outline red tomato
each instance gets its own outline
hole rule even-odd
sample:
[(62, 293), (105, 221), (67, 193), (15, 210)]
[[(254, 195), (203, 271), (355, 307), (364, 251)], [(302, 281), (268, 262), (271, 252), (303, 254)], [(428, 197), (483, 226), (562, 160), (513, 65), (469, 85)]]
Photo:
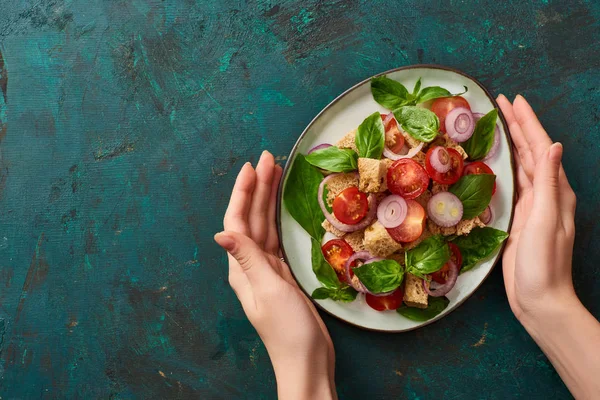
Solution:
[[(449, 265), (447, 262), (440, 270), (432, 274), (431, 276), (434, 281), (440, 284), (444, 284), (447, 280), (449, 269)], [(460, 268), (462, 264), (462, 256), (458, 247), (453, 243), (449, 242), (448, 244), (450, 248), (451, 254), (451, 260)]]
[(441, 132), (446, 132), (445, 123), (445, 119), (448, 113), (453, 109), (457, 107), (464, 107), (470, 110), (470, 106), (466, 99), (460, 96), (451, 97), (439, 98), (433, 101), (431, 108), (431, 111), (435, 113), (439, 119)]
[(345, 275), (345, 264), (348, 259), (354, 252), (351, 246), (347, 242), (342, 239), (332, 239), (324, 244), (321, 249), (325, 259), (328, 263), (338, 274)]
[[(387, 146), (393, 153), (400, 154), (404, 146), (405, 140), (403, 135), (401, 134), (397, 124), (393, 118), (384, 126), (385, 132), (385, 139), (386, 145), (391, 142), (395, 142), (393, 146)], [(385, 114), (381, 114), (382, 120), (384, 120), (388, 116)]]
[(460, 178), (463, 172), (463, 168), (464, 164), (463, 159), (460, 153), (454, 149), (450, 148), (446, 148), (447, 151), (451, 159), (452, 167), (447, 173), (440, 173), (433, 168), (430, 161), (431, 155), (436, 146), (433, 146), (427, 151), (425, 164), (427, 172), (433, 180), (441, 184), (446, 184), (448, 185), (456, 183)]
[(378, 311), (395, 310), (402, 305), (404, 293), (401, 287), (390, 294), (386, 296), (375, 296), (367, 293), (365, 297), (368, 305), (372, 308)]
[[(494, 174), (493, 170), (486, 164), (484, 162), (478, 161), (479, 162), (474, 162), (467, 165), (464, 169), (463, 176), (473, 174), (477, 175), (480, 174)], [(494, 184), (492, 195), (496, 193), (496, 181)]]
[(423, 167), (415, 161), (411, 159), (401, 159), (394, 162), (387, 171), (387, 181), (388, 189), (393, 193), (401, 196), (407, 199), (414, 199), (423, 193), (427, 188), (429, 184), (429, 176)]
[(397, 228), (387, 228), (388, 232), (393, 239), (398, 242), (411, 242), (419, 238), (424, 230), (426, 215), (424, 208), (415, 200), (406, 199), (407, 207), (407, 215), (402, 223)]
[(333, 202), (333, 213), (338, 220), (345, 224), (354, 225), (361, 221), (367, 213), (369, 207), (367, 195), (359, 191), (357, 187), (353, 186), (344, 190), (336, 196)]

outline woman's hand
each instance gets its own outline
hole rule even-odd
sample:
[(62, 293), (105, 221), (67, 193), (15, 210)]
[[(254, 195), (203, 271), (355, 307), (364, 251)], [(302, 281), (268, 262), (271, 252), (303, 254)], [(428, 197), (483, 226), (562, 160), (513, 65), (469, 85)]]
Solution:
[(263, 341), (273, 364), (278, 385), (279, 399), (294, 399), (311, 398), (327, 399), (336, 398), (334, 380), (334, 365), (335, 359), (333, 345), (327, 330), (314, 306), (299, 289), (286, 264), (280, 259), (279, 240), (275, 222), (277, 190), (283, 169), (275, 164), (273, 156), (265, 151), (262, 155), (255, 171), (249, 163), (245, 164), (238, 175), (224, 219), (224, 231), (215, 236), (216, 242), (229, 253), (229, 281), (239, 300), (249, 320), (255, 328)]
[(574, 291), (572, 279), (572, 255), (575, 231), (574, 218), (576, 198), (561, 165), (562, 147), (560, 143), (553, 143), (540, 123), (531, 107), (522, 96), (517, 96), (513, 105), (501, 94), (497, 100), (509, 126), (510, 133), (516, 148), (514, 156), (516, 165), (518, 198), (512, 227), (503, 258), (503, 268), (505, 284), (510, 305), (516, 317), (520, 320), (541, 312), (558, 304), (571, 304), (578, 301)]

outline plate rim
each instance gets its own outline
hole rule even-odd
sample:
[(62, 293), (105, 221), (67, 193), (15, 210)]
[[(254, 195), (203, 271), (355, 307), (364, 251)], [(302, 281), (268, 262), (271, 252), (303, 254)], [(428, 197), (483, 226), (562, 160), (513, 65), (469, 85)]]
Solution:
[[(298, 150), (299, 145), (308, 131), (323, 113), (348, 94), (359, 87), (367, 83), (373, 78), (399, 71), (415, 69), (428, 69), (449, 71), (463, 76), (471, 80), (480, 87), (498, 111), (498, 115), (503, 126), (506, 139), (510, 149), (515, 149), (503, 114), (493, 95), (479, 80), (464, 72), (451, 67), (435, 64), (412, 64), (391, 69), (371, 76), (355, 84), (337, 96), (324, 107), (310, 122), (302, 132), (294, 144), (288, 157), (282, 173), (277, 193), (276, 218), (277, 228), (282, 256), (296, 282), (298, 282), (293, 270), (290, 266), (287, 255), (281, 241), (282, 231), (281, 215), (283, 199), (283, 186), (291, 165), (289, 161), (294, 158)], [(411, 331), (425, 327), (443, 318), (456, 310), (478, 290), (491, 274), (502, 257), (507, 241), (504, 241), (489, 271), (471, 293), (458, 302), (455, 307), (448, 312), (437, 316), (419, 325), (410, 328), (390, 330), (366, 327), (349, 321), (331, 312), (314, 300), (308, 292), (299, 283), (298, 286), (307, 297), (318, 309), (335, 318), (349, 325), (369, 332), (398, 333)], [(513, 194), (511, 210), (508, 227), (509, 233), (512, 227), (517, 197), (517, 186), (515, 168), (514, 152), (510, 151), (510, 163), (513, 182)]]

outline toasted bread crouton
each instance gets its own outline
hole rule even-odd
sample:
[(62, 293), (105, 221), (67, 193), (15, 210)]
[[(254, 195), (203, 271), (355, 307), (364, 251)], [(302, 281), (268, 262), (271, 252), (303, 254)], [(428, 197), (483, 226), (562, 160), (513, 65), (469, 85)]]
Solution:
[(432, 221), (428, 219), (428, 228), (433, 235), (440, 234), (444, 236), (457, 235), (467, 235), (470, 231), (476, 227), (483, 227), (485, 226), (477, 216), (475, 218), (467, 220), (461, 220), (457, 225), (449, 227), (441, 227), (436, 224)]
[(358, 129), (354, 129), (349, 132), (341, 139), (336, 143), (336, 147), (343, 149), (351, 149), (358, 153), (358, 150), (355, 143), (355, 138), (357, 130)]
[[(411, 274), (407, 273), (405, 276), (404, 302), (407, 306), (411, 307), (422, 308), (422, 309), (427, 308), (428, 304), (428, 295), (425, 291), (423, 287), (423, 281), (422, 279)], [(427, 286), (430, 284), (426, 282)]]
[(378, 221), (377, 221), (365, 229), (364, 235), (364, 245), (367, 251), (369, 251), (374, 257), (385, 257), (401, 249), (402, 245), (395, 241), (389, 234), (384, 226)]
[[(382, 171), (381, 172), (383, 177), (383, 181), (381, 185), (380, 190), (382, 192), (388, 190), (387, 183), (387, 172), (390, 167), (394, 162), (395, 161), (384, 157), (380, 161), (381, 165), (380, 167)], [(378, 197), (378, 201), (380, 200)]]
[(464, 159), (468, 158), (468, 156), (464, 149), (456, 142), (450, 138), (447, 134), (448, 133), (444, 133), (440, 135), (439, 135), (443, 140), (445, 147), (454, 149), (459, 153), (460, 153), (463, 158)]
[(405, 263), (405, 253), (404, 251), (400, 251), (392, 254), (387, 257), (389, 259), (391, 259), (397, 262), (402, 265), (406, 264)]
[(425, 168), (426, 153), (422, 152), (424, 151), (419, 151), (412, 159), (418, 163), (424, 168)]
[(423, 193), (416, 198), (414, 200), (418, 202), (426, 211), (427, 209), (427, 205), (429, 200), (432, 196), (431, 192), (429, 190), (425, 190)]
[(344, 173), (332, 178), (326, 185), (327, 191), (327, 202), (329, 206), (332, 206), (334, 200), (337, 195), (345, 189), (352, 186), (358, 186), (359, 182), (358, 176), (354, 173)]
[(331, 233), (337, 237), (340, 238), (344, 237), (346, 234), (345, 232), (341, 231), (336, 228), (326, 219), (322, 222), (322, 226), (325, 230), (327, 232)]
[(387, 168), (385, 163), (375, 159), (365, 158), (358, 158), (358, 170), (360, 178), (359, 181), (359, 190), (366, 193), (376, 193), (382, 191), (381, 187), (384, 183), (385, 185)]
[(438, 183), (434, 181), (432, 184), (432, 188), (431, 191), (433, 195), (437, 194), (438, 193), (448, 191), (449, 187), (449, 185), (446, 185)]
[(365, 250), (364, 241), (364, 230), (361, 230), (350, 233), (349, 233), (344, 236), (344, 240), (350, 245), (355, 252), (363, 251)]
[(422, 233), (420, 237), (413, 241), (412, 242), (403, 244), (403, 250), (407, 251), (412, 249), (416, 247), (422, 242), (426, 239), (432, 236), (432, 234), (429, 230), (427, 226), (425, 226), (425, 228)]
[(404, 131), (405, 130), (400, 129), (401, 134), (402, 134), (405, 139), (405, 143), (411, 148), (413, 148), (417, 146), (421, 143), (420, 141), (412, 137), (409, 133)]

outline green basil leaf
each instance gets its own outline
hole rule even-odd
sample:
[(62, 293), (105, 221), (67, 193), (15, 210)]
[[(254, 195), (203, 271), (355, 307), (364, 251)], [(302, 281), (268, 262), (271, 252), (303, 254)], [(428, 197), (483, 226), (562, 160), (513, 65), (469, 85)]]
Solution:
[(358, 292), (349, 286), (345, 286), (338, 288), (329, 288), (321, 287), (314, 290), (311, 296), (314, 299), (320, 300), (325, 299), (331, 299), (335, 301), (347, 302), (351, 302), (355, 300)]
[(284, 203), (288, 211), (291, 215), (306, 231), (310, 236), (320, 241), (324, 234), (324, 230), (321, 224), (325, 218), (318, 202), (318, 188), (320, 183), (323, 179), (323, 175), (313, 166), (308, 163), (303, 155), (298, 154), (295, 159), (288, 176), (285, 186), (283, 196)]
[(481, 174), (479, 175), (466, 175), (460, 178), (459, 181), (450, 187), (449, 191), (457, 196), (461, 201), (463, 205), (463, 219), (471, 219), (480, 215), (487, 207), (491, 200), (493, 188), (496, 176), (491, 174)]
[(333, 172), (350, 172), (358, 169), (357, 163), (358, 155), (352, 149), (340, 149), (334, 145), (326, 148), (314, 151), (306, 156), (306, 161), (315, 166), (322, 169)]
[(374, 100), (384, 107), (393, 110), (403, 106), (409, 104), (410, 100), (408, 96), (409, 94), (408, 90), (401, 83), (383, 76), (379, 76), (371, 79), (371, 90)]
[(461, 271), (462, 273), (471, 269), (480, 261), (491, 255), (509, 236), (506, 232), (489, 227), (475, 228), (467, 235), (456, 238), (453, 242), (459, 247), (463, 261)]
[(425, 279), (425, 275), (435, 272), (442, 268), (445, 263), (450, 259), (450, 250), (448, 245), (442, 235), (436, 235), (426, 239), (415, 248), (405, 253), (405, 257), (406, 271)]
[(375, 112), (365, 119), (359, 126), (355, 138), (355, 143), (359, 153), (358, 152), (359, 157), (366, 158), (380, 159), (382, 154), (385, 142), (385, 132), (381, 116), (379, 112)]
[(311, 238), (312, 245), (311, 248), (311, 252), (312, 270), (319, 281), (327, 288), (338, 288), (342, 285), (337, 275), (333, 268), (326, 261), (322, 253), (320, 241)]
[(421, 322), (429, 320), (433, 318), (442, 312), (449, 304), (449, 299), (445, 297), (428, 297), (428, 306), (426, 309), (422, 309), (410, 307), (403, 305), (396, 310), (401, 315), (409, 319), (414, 321)]
[(362, 265), (361, 267), (353, 269), (355, 274), (366, 288), (373, 293), (383, 293), (392, 291), (398, 288), (401, 284), (403, 279), (404, 273), (402, 266), (396, 261), (389, 259), (386, 259)]
[(471, 160), (477, 160), (481, 159), (487, 155), (493, 145), (498, 113), (498, 109), (493, 109), (477, 121), (473, 135), (465, 142), (461, 144), (461, 145)]
[(405, 106), (393, 111), (395, 116), (402, 127), (404, 131), (408, 132), (414, 139), (428, 143), (434, 140), (439, 131), (439, 118), (431, 111), (424, 108), (413, 106)]
[(421, 103), (435, 99), (445, 97), (450, 97), (459, 96), (467, 92), (468, 88), (464, 85), (464, 91), (460, 93), (454, 94), (450, 93), (448, 90), (438, 86), (433, 86), (431, 87), (427, 87), (422, 89), (418, 95), (417, 103)]
[(412, 95), (416, 98), (418, 98), (418, 95), (421, 88), (421, 76), (416, 83), (414, 87)]

